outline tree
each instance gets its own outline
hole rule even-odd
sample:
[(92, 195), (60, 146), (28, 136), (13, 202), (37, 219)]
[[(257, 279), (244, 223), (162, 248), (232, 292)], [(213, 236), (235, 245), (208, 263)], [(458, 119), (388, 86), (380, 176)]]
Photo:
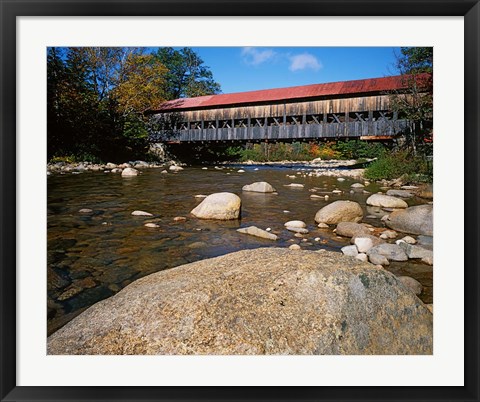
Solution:
[(415, 155), (419, 149), (424, 153), (431, 153), (431, 146), (427, 141), (431, 138), (433, 115), (433, 48), (429, 47), (402, 47), (400, 53), (396, 58), (396, 62), (395, 67), (402, 77), (404, 86), (407, 90), (394, 92), (390, 97), (393, 111), (398, 112), (399, 116), (404, 118), (410, 122), (409, 130), (405, 134), (405, 145), (412, 150)]
[(187, 97), (193, 97), (221, 93), (220, 84), (213, 79), (213, 75), (209, 67), (205, 66), (203, 61), (191, 48), (184, 48), (180, 50), (176, 50), (170, 47), (165, 48), (161, 48), (156, 52), (155, 56), (168, 70), (166, 77), (166, 96), (169, 100)]
[(80, 159), (99, 159), (115, 161), (133, 157), (141, 157), (148, 146), (150, 134), (157, 132), (159, 127), (172, 122), (163, 122), (145, 111), (162, 103), (168, 99), (184, 96), (196, 96), (219, 92), (221, 86), (213, 80), (213, 74), (196, 53), (186, 47), (178, 51), (168, 47), (152, 53), (148, 48), (95, 47), (71, 47), (69, 48), (49, 48), (47, 55), (47, 67), (48, 153), (50, 158), (56, 155), (75, 155)]

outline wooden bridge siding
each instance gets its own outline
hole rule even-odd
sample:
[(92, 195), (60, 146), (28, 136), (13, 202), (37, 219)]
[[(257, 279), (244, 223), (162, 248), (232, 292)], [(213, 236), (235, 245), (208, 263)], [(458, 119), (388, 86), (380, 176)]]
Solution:
[(250, 106), (236, 107), (187, 111), (179, 113), (182, 121), (208, 121), (240, 119), (274, 117), (278, 118), (283, 117), (284, 113), (288, 116), (316, 115), (321, 114), (353, 112), (383, 111), (390, 109), (390, 100), (389, 95), (379, 95), (375, 96), (370, 96), (351, 98), (320, 100), (305, 102), (282, 103), (274, 104)]
[(302, 139), (319, 139), (330, 138), (334, 139), (345, 138), (357, 138), (363, 136), (392, 136), (406, 128), (408, 122), (405, 120), (381, 120), (377, 121), (372, 121), (340, 123), (316, 124), (302, 124), (286, 126), (258, 126), (212, 129), (197, 129), (179, 130), (179, 135), (173, 140), (182, 141), (255, 141), (276, 141)]

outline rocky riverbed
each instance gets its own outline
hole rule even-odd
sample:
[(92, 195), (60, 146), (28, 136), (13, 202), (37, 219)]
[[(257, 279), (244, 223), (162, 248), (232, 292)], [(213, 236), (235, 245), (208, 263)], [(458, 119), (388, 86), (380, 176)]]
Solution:
[[(327, 168), (331, 174), (325, 174), (324, 168), (306, 165), (278, 167), (255, 165), (188, 167), (173, 163), (161, 165), (139, 161), (121, 165), (57, 164), (48, 166), (48, 291), (49, 335), (93, 304), (117, 293), (131, 283), (149, 274), (193, 262), (241, 250), (268, 247), (292, 248), (299, 252), (334, 251), (354, 264), (361, 262), (372, 268), (391, 272), (427, 305), (432, 301), (433, 254), (432, 221), (432, 190), (427, 186), (411, 186), (400, 181), (369, 183), (361, 175), (349, 176), (346, 169)], [(215, 202), (216, 221), (208, 218), (207, 196), (218, 193), (230, 193), (228, 220), (221, 218), (222, 197)], [(346, 209), (331, 207), (343, 202), (349, 205)]]

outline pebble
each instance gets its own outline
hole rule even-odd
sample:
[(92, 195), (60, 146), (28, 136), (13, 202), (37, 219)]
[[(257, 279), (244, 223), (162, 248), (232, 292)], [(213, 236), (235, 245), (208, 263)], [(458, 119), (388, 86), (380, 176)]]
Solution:
[(159, 228), (160, 226), (158, 224), (152, 223), (145, 223), (144, 226), (150, 228)]
[(337, 181), (341, 182), (345, 181), (345, 178), (340, 177), (336, 179), (338, 180)]
[(283, 185), (287, 187), (298, 188), (304, 188), (304, 185), (302, 184), (294, 183), (290, 183), (292, 184), (285, 185)]
[(208, 170), (208, 168), (207, 167), (203, 167), (202, 170)]
[(205, 198), (208, 196), (206, 195), (201, 194), (193, 196), (196, 198), (201, 198), (199, 199)]
[(266, 239), (272, 240), (276, 240), (279, 238), (276, 235), (263, 230), (258, 228), (254, 226), (249, 227), (237, 229), (237, 232), (254, 236)]
[(168, 171), (167, 170), (163, 170), (159, 173), (164, 174), (168, 174)]
[(317, 237), (313, 240), (317, 242), (321, 240), (321, 238)]
[(136, 210), (132, 212), (131, 215), (136, 216), (153, 216), (153, 214), (143, 211), (139, 210), (138, 210)]
[(410, 236), (406, 236), (401, 239), (402, 240), (407, 243), (410, 244), (414, 244), (418, 241), (412, 237)]
[(270, 232), (272, 229), (269, 227), (265, 229), (267, 232)]
[(319, 223), (318, 226), (318, 228), (324, 228), (322, 229), (329, 228), (329, 225), (325, 223), (321, 222), (323, 223)]
[(381, 233), (380, 238), (385, 239), (393, 239), (397, 237), (398, 235), (398, 233), (392, 230), (387, 230)]
[(93, 211), (92, 209), (84, 208), (81, 209), (77, 212), (82, 213), (92, 213)]
[(340, 194), (343, 192), (340, 190), (336, 190), (338, 189), (334, 190), (331, 192), (334, 194)]
[(187, 219), (186, 217), (180, 216), (176, 216), (178, 217), (175, 217), (174, 216), (173, 221), (177, 222), (182, 221), (186, 221)]
[(240, 173), (244, 173), (246, 171), (242, 169), (241, 169), (236, 172)]
[(354, 183), (349, 187), (354, 188), (364, 188), (365, 186), (363, 184), (359, 183)]
[(303, 238), (303, 234), (301, 233), (296, 233), (295, 232), (294, 237), (300, 238)]
[(283, 210), (284, 213), (290, 213), (290, 211), (288, 210)]
[(300, 250), (301, 248), (298, 244), (294, 244), (290, 246), (289, 245), (289, 249), (294, 250)]

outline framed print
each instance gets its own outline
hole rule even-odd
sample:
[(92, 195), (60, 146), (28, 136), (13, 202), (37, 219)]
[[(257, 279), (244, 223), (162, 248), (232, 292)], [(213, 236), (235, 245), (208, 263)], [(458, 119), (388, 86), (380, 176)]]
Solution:
[(1, 238), (1, 400), (281, 400), (478, 400), (478, 219), (478, 116), (479, 2), (397, 2), (307, 1), (297, 3), (209, 1), (189, 2), (16, 2), (0, 0), (2, 21)]

